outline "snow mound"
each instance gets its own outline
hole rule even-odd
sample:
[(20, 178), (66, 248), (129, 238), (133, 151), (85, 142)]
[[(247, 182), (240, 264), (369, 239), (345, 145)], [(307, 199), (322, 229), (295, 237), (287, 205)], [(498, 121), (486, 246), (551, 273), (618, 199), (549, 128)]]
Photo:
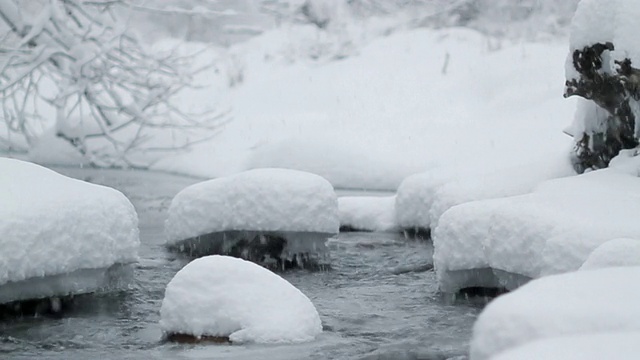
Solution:
[(256, 261), (270, 267), (309, 267), (322, 264), (321, 256), (326, 253), (326, 239), (338, 233), (339, 223), (337, 197), (330, 183), (317, 175), (294, 170), (276, 169), (256, 169), (230, 176), (207, 181), (190, 186), (178, 193), (172, 201), (165, 224), (168, 247), (197, 256), (216, 254), (230, 255)]
[(640, 352), (640, 332), (631, 332), (627, 333), (615, 333), (580, 335), (576, 336), (564, 337), (535, 341), (505, 352), (491, 358), (493, 360), (598, 360), (605, 359), (628, 360), (633, 360), (637, 359)]
[(177, 273), (167, 286), (161, 309), (160, 325), (165, 334), (183, 334), (197, 336), (228, 337), (232, 343), (284, 343), (309, 341), (322, 332), (322, 325), (315, 307), (305, 295), (281, 277), (258, 265), (241, 259), (216, 255), (197, 259), (187, 265)]
[(346, 196), (338, 198), (338, 202), (341, 230), (358, 231), (390, 232), (399, 230), (396, 222), (395, 207), (395, 196)]
[(335, 234), (339, 228), (337, 197), (330, 183), (319, 176), (299, 171), (280, 169), (257, 169), (222, 178), (207, 181), (187, 187), (175, 196), (168, 211), (168, 218), (165, 224), (165, 230), (169, 242), (174, 242), (218, 231), (237, 230), (309, 232), (317, 232)]
[[(559, 275), (550, 276), (532, 281), (513, 292), (496, 298), (485, 308), (474, 325), (470, 354), (471, 360), (484, 360), (510, 349), (538, 340), (551, 339), (566, 336), (640, 331), (640, 309), (637, 305), (640, 300), (640, 293), (634, 285), (640, 281), (640, 267), (627, 267), (575, 272)], [(601, 358), (611, 358), (609, 355)]]
[(478, 201), (455, 206), (443, 214), (434, 233), (434, 261), (441, 291), (454, 292), (466, 287), (481, 286), (493, 286), (513, 289), (531, 278), (577, 270), (597, 247), (609, 240), (622, 237), (640, 238), (640, 223), (636, 220), (640, 215), (640, 183), (638, 179), (638, 157), (624, 159), (618, 156), (610, 168), (572, 177), (550, 180), (539, 185), (533, 193), (500, 199)]
[(640, 240), (636, 239), (621, 238), (608, 241), (596, 248), (589, 256), (579, 270), (589, 270), (609, 267), (628, 266), (640, 266)]
[(0, 254), (0, 302), (4, 302), (90, 292), (94, 291), (111, 281), (110, 268), (137, 261), (137, 250), (139, 245), (138, 220), (134, 207), (124, 195), (116, 190), (69, 178), (35, 164), (7, 158), (0, 158), (0, 243), (2, 247)]
[(522, 165), (494, 168), (469, 168), (461, 170), (451, 167), (436, 168), (428, 172), (411, 176), (405, 179), (398, 189), (398, 194), (396, 203), (398, 222), (402, 228), (409, 229), (414, 228), (435, 229), (441, 216), (453, 206), (473, 201), (519, 195), (532, 191), (538, 184), (547, 180), (576, 174), (573, 170), (568, 157), (557, 160), (545, 160)]

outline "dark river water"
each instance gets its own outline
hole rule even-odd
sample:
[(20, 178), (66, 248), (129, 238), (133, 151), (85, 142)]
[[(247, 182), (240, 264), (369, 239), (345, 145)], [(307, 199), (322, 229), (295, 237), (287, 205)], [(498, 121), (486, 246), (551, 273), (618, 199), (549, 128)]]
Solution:
[(166, 284), (188, 261), (167, 251), (164, 247), (163, 222), (172, 197), (183, 188), (199, 180), (189, 178), (150, 172), (61, 168), (56, 170), (67, 175), (119, 189), (133, 202), (139, 214), (141, 239), (140, 260), (135, 269), (135, 281), (129, 290), (114, 294), (87, 296), (76, 299), (74, 306), (58, 318), (46, 317), (14, 319), (0, 322), (0, 359), (313, 359), (387, 359), (392, 360), (415, 359), (465, 359), (473, 323), (481, 307), (471, 302), (453, 300), (438, 293), (435, 275), (429, 268), (433, 248), (427, 243), (404, 238), (398, 234), (378, 233), (344, 233), (329, 241), (331, 270), (319, 272), (294, 271), (281, 274), (310, 298), (317, 308), (326, 330), (314, 342), (291, 345), (182, 345), (162, 342), (162, 335), (158, 325), (160, 308)]

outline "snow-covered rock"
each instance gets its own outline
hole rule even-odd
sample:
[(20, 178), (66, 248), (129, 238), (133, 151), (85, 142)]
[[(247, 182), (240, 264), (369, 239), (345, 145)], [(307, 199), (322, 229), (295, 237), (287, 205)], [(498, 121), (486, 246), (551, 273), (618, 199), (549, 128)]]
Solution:
[(296, 254), (323, 253), (325, 239), (339, 232), (339, 223), (337, 197), (330, 182), (316, 175), (295, 170), (275, 169), (257, 169), (192, 185), (176, 195), (169, 208), (165, 229), (168, 246), (198, 254), (230, 254), (257, 261), (265, 256), (291, 259)]
[(213, 337), (228, 338), (233, 343), (284, 343), (309, 341), (322, 332), (321, 320), (314, 306), (306, 296), (283, 278), (260, 266), (244, 260), (225, 256), (214, 255), (197, 259), (187, 265), (177, 273), (167, 286), (161, 309), (160, 325), (166, 335), (176, 334), (191, 335), (195, 337)]
[(116, 284), (122, 265), (137, 261), (137, 250), (139, 245), (138, 222), (134, 207), (124, 195), (116, 190), (69, 178), (35, 164), (7, 158), (0, 158), (0, 243), (2, 250), (0, 254), (0, 303), (29, 299), (92, 292)]
[(608, 240), (623, 237), (640, 238), (640, 222), (636, 221), (640, 214), (640, 182), (638, 178), (638, 157), (629, 157), (626, 153), (613, 160), (610, 168), (572, 177), (550, 180), (539, 185), (533, 193), (505, 198), (473, 202), (455, 206), (443, 214), (434, 233), (434, 261), (441, 291), (454, 292), (466, 287), (478, 286), (515, 288), (530, 279), (579, 269), (593, 250)]
[(474, 325), (470, 354), (471, 360), (484, 360), (503, 352), (536, 340), (551, 339), (567, 336), (621, 332), (640, 332), (640, 293), (635, 285), (640, 281), (640, 267), (624, 267), (574, 272), (537, 279), (508, 294), (496, 298), (485, 308)]
[(395, 207), (395, 196), (346, 196), (338, 198), (340, 224), (341, 230), (358, 231), (367, 231), (390, 232), (399, 230), (396, 220)]
[(427, 229), (436, 227), (440, 218), (447, 210), (456, 205), (479, 200), (498, 198), (523, 194), (531, 191), (540, 183), (546, 180), (575, 174), (567, 156), (556, 161), (541, 161), (495, 169), (481, 168), (466, 168), (462, 170), (451, 167), (436, 168), (424, 173), (411, 176), (405, 179), (398, 189), (396, 206), (399, 225), (405, 229), (418, 228)]
[(628, 266), (640, 266), (640, 240), (636, 239), (621, 238), (608, 241), (596, 248), (589, 256), (579, 270), (589, 270), (609, 267)]
[(600, 360), (605, 359), (628, 360), (633, 360), (637, 359), (640, 352), (640, 331), (625, 333), (611, 333), (580, 335), (554, 338), (530, 342), (511, 350), (506, 351), (490, 358), (492, 360)]

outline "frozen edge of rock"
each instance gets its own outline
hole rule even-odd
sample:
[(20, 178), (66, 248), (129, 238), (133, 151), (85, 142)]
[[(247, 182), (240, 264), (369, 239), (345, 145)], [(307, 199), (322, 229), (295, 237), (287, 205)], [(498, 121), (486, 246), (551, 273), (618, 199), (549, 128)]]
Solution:
[(100, 292), (125, 289), (130, 285), (133, 278), (133, 264), (115, 264), (109, 267), (92, 269), (81, 269), (65, 274), (61, 274), (39, 277), (35, 277), (19, 281), (5, 283), (0, 286), (0, 304), (5, 304), (29, 300), (33, 300), (86, 294)]
[(307, 269), (324, 268), (329, 267), (328, 250), (326, 243), (328, 239), (337, 235), (332, 233), (310, 232), (261, 231), (221, 231), (195, 237), (170, 244), (168, 248), (173, 251), (183, 253), (189, 256), (200, 257), (210, 255), (227, 255), (257, 263), (271, 269), (303, 268)]

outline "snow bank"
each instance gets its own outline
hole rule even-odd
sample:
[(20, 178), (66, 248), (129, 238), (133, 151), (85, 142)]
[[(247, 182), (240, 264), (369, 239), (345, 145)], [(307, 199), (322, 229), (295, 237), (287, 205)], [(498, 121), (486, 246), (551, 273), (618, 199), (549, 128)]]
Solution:
[(322, 332), (322, 325), (315, 307), (307, 297), (284, 279), (258, 265), (239, 259), (223, 256), (210, 256), (194, 260), (179, 271), (167, 286), (161, 309), (160, 325), (165, 334), (183, 334), (197, 336), (228, 337), (232, 343), (280, 343), (309, 341)]
[(484, 309), (474, 326), (470, 354), (471, 360), (483, 360), (500, 353), (537, 340), (552, 339), (564, 336), (640, 331), (640, 307), (636, 305), (640, 300), (640, 293), (634, 285), (640, 281), (640, 267), (628, 267), (576, 272), (546, 277), (533, 281), (513, 292), (496, 298)]
[(498, 198), (523, 194), (531, 191), (540, 183), (546, 180), (575, 174), (567, 155), (558, 159), (533, 162), (527, 164), (496, 169), (480, 167), (469, 167), (461, 170), (451, 167), (437, 168), (425, 173), (414, 175), (405, 179), (398, 189), (398, 194), (396, 203), (398, 222), (402, 228), (415, 228), (434, 229), (437, 225), (440, 218), (447, 210), (456, 205), (479, 200)]
[(390, 232), (399, 230), (396, 222), (395, 207), (395, 196), (347, 196), (338, 198), (338, 202), (341, 230)]
[(128, 199), (121, 193), (113, 189), (69, 178), (35, 164), (6, 158), (0, 158), (0, 241), (2, 248), (0, 255), (0, 303), (25, 299), (90, 292), (110, 281), (108, 268), (137, 261), (137, 250), (139, 243), (137, 214)]
[(434, 233), (434, 261), (441, 291), (454, 292), (464, 287), (475, 286), (495, 286), (510, 289), (517, 287), (530, 278), (576, 270), (580, 267), (595, 248), (609, 240), (621, 237), (640, 237), (640, 223), (636, 220), (640, 215), (640, 183), (638, 179), (639, 157), (629, 157), (627, 152), (613, 160), (610, 168), (572, 177), (550, 180), (543, 183), (532, 193), (507, 198), (479, 201), (455, 206), (443, 214)]
[(608, 241), (596, 248), (589, 256), (579, 270), (589, 270), (609, 267), (628, 266), (640, 266), (640, 240), (634, 239), (621, 238)]
[[(561, 132), (566, 125), (559, 118), (572, 118), (576, 100), (562, 98), (564, 75), (563, 63), (567, 52), (566, 41), (512, 44), (495, 40), (468, 29), (419, 29), (394, 33), (371, 42), (353, 55), (339, 61), (290, 59), (286, 50), (300, 29), (292, 26), (288, 31), (270, 31), (228, 50), (243, 63), (242, 82), (218, 98), (232, 109), (233, 120), (213, 142), (196, 146), (192, 152), (159, 161), (153, 168), (213, 177), (224, 176), (251, 168), (272, 167), (296, 169), (317, 174), (327, 179), (337, 188), (396, 190), (405, 177), (431, 169), (449, 167), (453, 164), (461, 168), (480, 166), (488, 172), (506, 167), (566, 157), (573, 141)], [(206, 98), (211, 98), (211, 92), (207, 89)]]
[(330, 183), (319, 176), (294, 170), (276, 169), (257, 169), (226, 177), (207, 181), (190, 186), (183, 190), (174, 197), (168, 211), (168, 218), (165, 224), (166, 235), (170, 243), (214, 232), (233, 230), (313, 232), (334, 234), (338, 232), (339, 223), (336, 193)]
[(640, 352), (640, 332), (630, 332), (628, 333), (619, 333), (593, 334), (554, 338), (531, 342), (500, 354), (491, 358), (493, 360), (599, 360), (605, 359), (628, 360), (633, 360), (637, 359)]

